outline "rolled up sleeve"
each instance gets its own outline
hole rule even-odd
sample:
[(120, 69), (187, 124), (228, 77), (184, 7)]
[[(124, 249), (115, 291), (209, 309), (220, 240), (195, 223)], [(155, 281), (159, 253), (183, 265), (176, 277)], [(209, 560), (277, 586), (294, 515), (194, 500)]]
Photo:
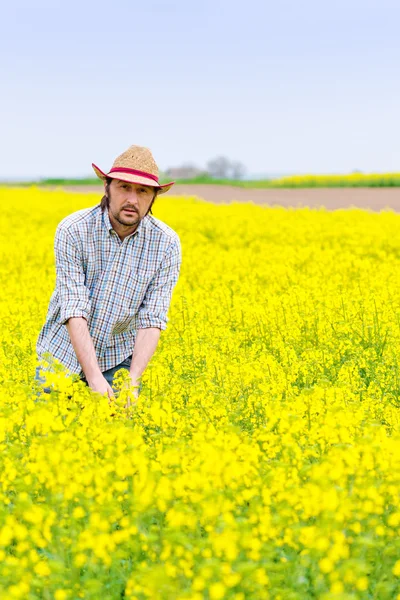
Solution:
[(83, 268), (82, 257), (72, 236), (67, 230), (59, 226), (56, 231), (54, 248), (55, 252), (56, 268), (56, 290), (58, 295), (60, 306), (60, 320), (63, 325), (72, 317), (82, 317), (88, 320), (90, 313), (90, 297), (88, 288), (85, 285), (85, 276)]
[(176, 237), (168, 248), (160, 267), (150, 283), (138, 312), (136, 324), (138, 329), (154, 327), (162, 330), (166, 329), (168, 319), (167, 315), (172, 297), (172, 293), (178, 279), (181, 265), (181, 245), (178, 237)]

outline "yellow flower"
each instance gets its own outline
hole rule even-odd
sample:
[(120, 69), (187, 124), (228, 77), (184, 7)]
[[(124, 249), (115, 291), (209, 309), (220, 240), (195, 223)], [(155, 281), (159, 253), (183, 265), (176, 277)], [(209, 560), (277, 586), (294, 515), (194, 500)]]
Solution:
[(392, 571), (394, 575), (400, 577), (400, 560), (397, 560), (393, 567)]
[(82, 553), (79, 553), (75, 556), (74, 561), (74, 565), (77, 567), (81, 567), (85, 564), (87, 560), (87, 556), (86, 555)]
[(29, 593), (30, 589), (30, 586), (25, 582), (21, 581), (19, 584), (11, 586), (8, 591), (10, 597), (15, 598), (19, 598), (23, 599), (26, 598)]
[(323, 573), (327, 573), (331, 572), (334, 568), (334, 564), (330, 559), (325, 557), (319, 561), (319, 565), (320, 569)]
[(80, 519), (84, 517), (85, 517), (86, 514), (84, 510), (81, 506), (76, 506), (78, 507), (74, 508), (72, 515), (74, 519)]
[(361, 591), (364, 591), (368, 589), (368, 578), (364, 576), (359, 578), (356, 581), (356, 588)]
[(340, 594), (344, 591), (344, 587), (341, 581), (336, 581), (335, 582), (331, 584), (330, 591), (333, 594)]
[(226, 587), (233, 587), (237, 585), (241, 580), (241, 576), (237, 573), (227, 573), (223, 578), (223, 582)]
[(49, 565), (45, 562), (44, 561), (40, 561), (35, 565), (34, 570), (37, 575), (39, 575), (45, 577), (49, 576), (51, 572)]
[(226, 589), (226, 587), (221, 583), (214, 583), (210, 585), (209, 591), (210, 599), (213, 600), (220, 600), (224, 597)]
[(204, 579), (200, 577), (196, 577), (193, 581), (192, 585), (192, 589), (196, 591), (202, 590), (205, 588), (206, 584), (206, 583)]

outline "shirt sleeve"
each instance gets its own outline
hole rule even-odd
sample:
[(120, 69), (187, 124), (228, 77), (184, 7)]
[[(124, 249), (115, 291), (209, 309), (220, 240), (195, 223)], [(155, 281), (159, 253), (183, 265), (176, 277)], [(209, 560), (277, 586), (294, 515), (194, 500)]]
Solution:
[(70, 233), (64, 228), (59, 226), (56, 231), (54, 247), (55, 251), (56, 269), (56, 289), (60, 305), (60, 320), (63, 325), (72, 317), (82, 317), (88, 320), (90, 313), (90, 300), (89, 291), (85, 284), (85, 274), (83, 268), (82, 257)]
[(138, 312), (136, 325), (138, 329), (155, 327), (165, 331), (168, 319), (167, 316), (171, 300), (173, 290), (177, 282), (179, 276), (181, 261), (181, 248), (179, 239), (177, 236), (169, 247), (159, 269), (152, 279), (147, 290), (143, 301)]

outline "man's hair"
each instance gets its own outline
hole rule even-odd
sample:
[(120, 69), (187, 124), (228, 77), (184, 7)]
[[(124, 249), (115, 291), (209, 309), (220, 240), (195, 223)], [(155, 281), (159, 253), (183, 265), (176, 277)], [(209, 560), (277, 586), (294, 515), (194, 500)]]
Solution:
[(112, 180), (112, 178), (106, 177), (106, 180), (105, 193), (102, 198), (100, 204), (100, 206), (103, 212), (109, 205), (109, 200), (108, 196), (109, 192), (109, 187)]
[[(107, 177), (106, 176), (106, 180), (105, 193), (102, 198), (100, 204), (101, 210), (104, 212), (105, 209), (109, 207), (109, 188), (113, 178)], [(159, 189), (155, 189), (154, 195), (152, 201), (152, 202), (146, 215), (148, 214), (152, 214), (152, 210), (151, 210), (157, 195)]]

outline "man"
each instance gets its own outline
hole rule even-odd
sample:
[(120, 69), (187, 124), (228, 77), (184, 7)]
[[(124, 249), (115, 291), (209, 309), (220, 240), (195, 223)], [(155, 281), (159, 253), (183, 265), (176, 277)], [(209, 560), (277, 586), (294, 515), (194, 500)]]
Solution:
[[(132, 146), (115, 160), (112, 169), (106, 174), (92, 163), (95, 174), (104, 181), (105, 192), (100, 204), (74, 213), (61, 221), (55, 234), (56, 288), (51, 298), (46, 321), (38, 337), (37, 350), (39, 358), (50, 355), (59, 361), (73, 373), (78, 373), (94, 391), (113, 397), (112, 378), (120, 367), (129, 370), (132, 384), (137, 391), (140, 379), (157, 346), (161, 331), (166, 328), (167, 316), (173, 289), (178, 279), (181, 261), (180, 241), (177, 234), (168, 226), (152, 216), (151, 209), (157, 195), (168, 191), (174, 182), (162, 185), (158, 181), (158, 168), (150, 151), (140, 146)], [(44, 382), (37, 368), (37, 380)]]

